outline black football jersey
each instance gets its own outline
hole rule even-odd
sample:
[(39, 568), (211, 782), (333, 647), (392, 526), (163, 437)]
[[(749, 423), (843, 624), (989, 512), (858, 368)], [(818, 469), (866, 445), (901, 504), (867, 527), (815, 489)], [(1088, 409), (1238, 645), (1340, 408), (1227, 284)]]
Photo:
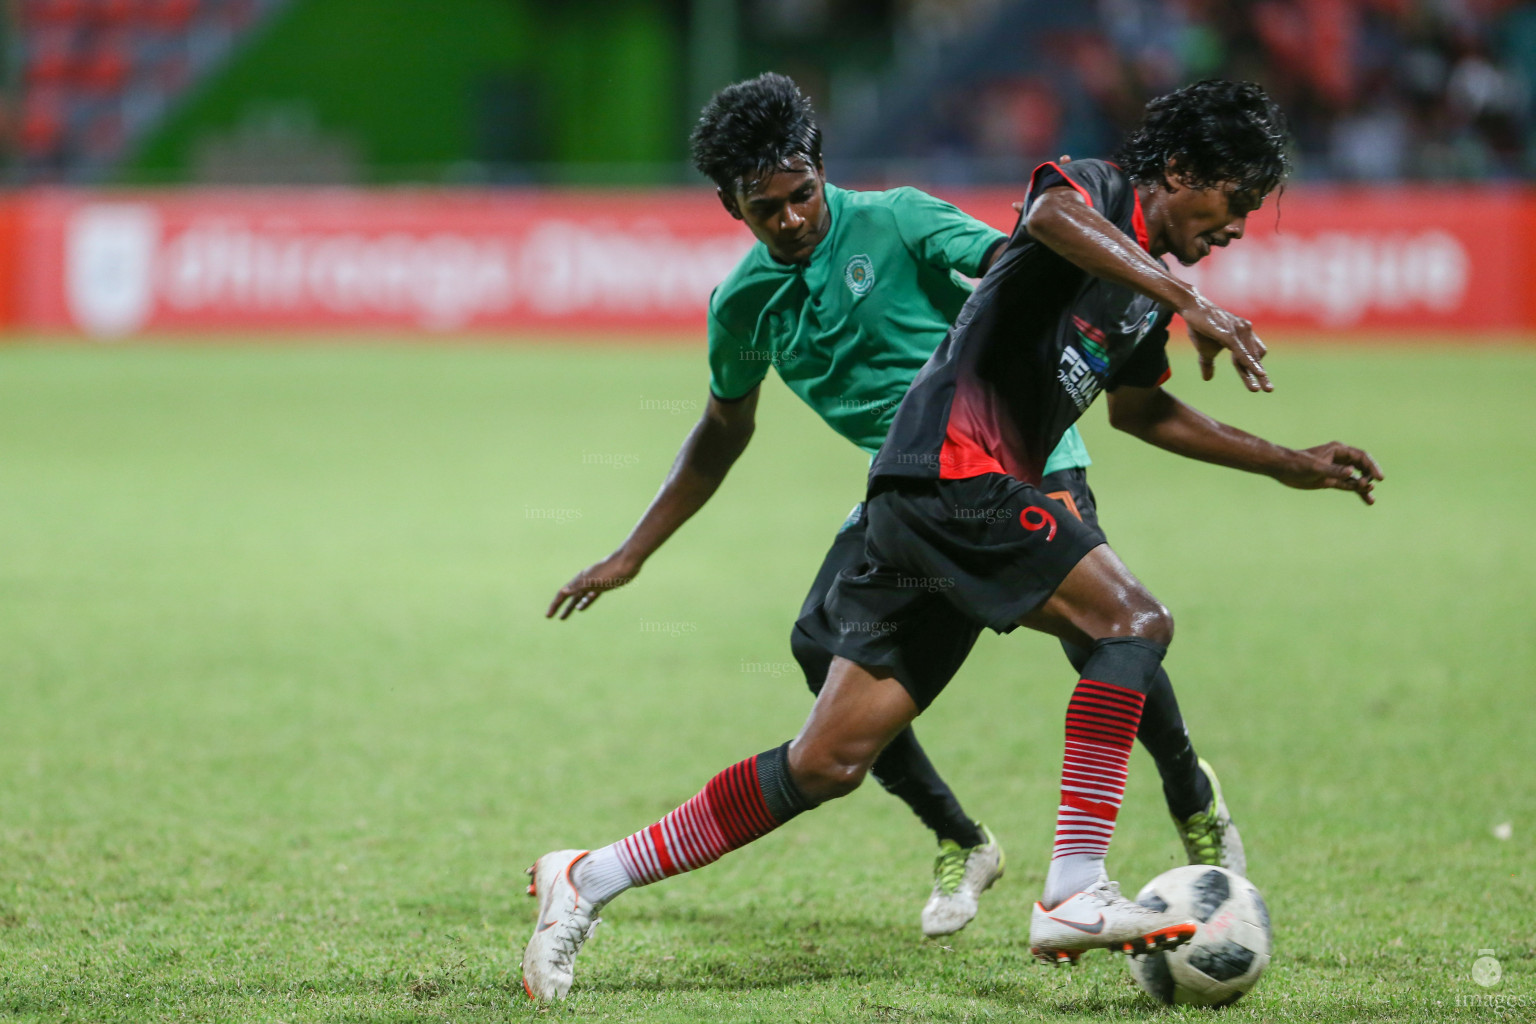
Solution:
[[(1022, 217), (1009, 242), (963, 308), (952, 329), (913, 382), (871, 467), (870, 483), (889, 477), (963, 479), (995, 471), (1037, 485), (1047, 458), (1066, 431), (1102, 391), (1124, 386), (1152, 387), (1168, 379), (1166, 348), (1171, 311), (1134, 290), (1094, 277), (1029, 236)], [(1082, 160), (1063, 165), (1045, 163), (1033, 173), (1027, 203), (1059, 184), (1074, 187), (1092, 207), (1145, 248), (1149, 244), (1140, 201), (1132, 182), (1118, 166), (1104, 161)]]

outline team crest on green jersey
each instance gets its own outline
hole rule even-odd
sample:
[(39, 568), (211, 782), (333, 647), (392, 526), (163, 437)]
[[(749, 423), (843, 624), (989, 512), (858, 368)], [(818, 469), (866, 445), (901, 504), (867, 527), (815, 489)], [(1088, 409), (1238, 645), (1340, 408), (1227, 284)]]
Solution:
[(861, 296), (867, 293), (872, 287), (875, 281), (875, 276), (872, 260), (867, 254), (858, 254), (851, 258), (845, 268), (844, 274), (845, 282), (854, 296)]

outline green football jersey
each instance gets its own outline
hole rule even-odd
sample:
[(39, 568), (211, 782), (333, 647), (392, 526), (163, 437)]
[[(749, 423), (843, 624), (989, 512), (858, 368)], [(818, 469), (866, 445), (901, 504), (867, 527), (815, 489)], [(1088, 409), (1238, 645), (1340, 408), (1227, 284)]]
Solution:
[[(708, 321), (708, 343), (712, 392), (723, 401), (744, 397), (763, 380), (770, 368), (833, 429), (872, 456), (884, 441), (897, 407), (912, 381), (945, 336), (972, 289), (960, 276), (979, 277), (984, 256), (1005, 235), (945, 202), (911, 187), (874, 193), (846, 190), (828, 184), (824, 190), (832, 224), (806, 265), (786, 265), (773, 260), (763, 243), (756, 243), (711, 297)], [(1072, 427), (1049, 457), (1044, 472), (1090, 465), (1080, 434)]]

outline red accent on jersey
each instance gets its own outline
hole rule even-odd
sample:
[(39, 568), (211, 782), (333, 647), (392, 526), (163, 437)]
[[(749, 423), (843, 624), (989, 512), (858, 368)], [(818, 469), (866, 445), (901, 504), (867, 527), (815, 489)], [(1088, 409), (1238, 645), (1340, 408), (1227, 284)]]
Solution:
[[(1103, 388), (1118, 385), (1145, 386), (1167, 366), (1157, 358), (1166, 342), (1166, 319), (1157, 315), (1151, 300), (1089, 280), (1080, 285), (1081, 269), (1053, 257), (1025, 234), (1016, 233), (1000, 267), (985, 279), (968, 309), (974, 314), (946, 340), (907, 395), (872, 471), (878, 476), (957, 480), (995, 473), (1038, 486), (1052, 447), (1046, 443), (1071, 424)], [(1043, 187), (1072, 186), (1092, 208), (1103, 198), (1116, 227), (1145, 247), (1150, 244), (1141, 198), (1123, 172), (1091, 160), (1067, 176), (1061, 163), (1042, 163), (1031, 176), (1030, 201), (1037, 199)], [(1052, 295), (1069, 297), (1071, 289), (1082, 288), (1085, 294), (1067, 308), (1037, 295), (1025, 300), (1026, 283), (1011, 283), (1013, 274), (1037, 275), (1053, 283)], [(1139, 324), (1145, 355), (1126, 352), (1135, 343), (1114, 324)], [(1028, 339), (1011, 336), (1021, 330), (1033, 332)], [(932, 446), (933, 433), (941, 435), (937, 453)], [(1027, 328), (1003, 320), (1028, 320)], [(1087, 343), (1090, 359), (1076, 351)]]
[(966, 479), (990, 473), (1012, 475), (1019, 479), (1027, 479), (1021, 472), (1010, 472), (993, 453), (1008, 450), (995, 431), (995, 420), (977, 406), (986, 403), (983, 394), (973, 381), (960, 381), (957, 385), (948, 414), (945, 438), (939, 454), (939, 479)]
[(1072, 514), (1080, 521), (1082, 520), (1082, 515), (1075, 502), (1073, 496), (1070, 491), (1049, 492), (1046, 496), (1065, 505)]
[(1081, 196), (1086, 204), (1093, 209), (1094, 204), (1091, 196), (1086, 189), (1075, 181), (1063, 171), (1059, 164), (1053, 161), (1047, 161), (1036, 168), (1031, 175), (1030, 197), (1032, 200), (1033, 184), (1035, 178), (1043, 168), (1048, 167), (1052, 168), (1060, 174), (1067, 184), (1071, 185)]
[(1106, 339), (1104, 331), (1096, 327), (1080, 316), (1073, 316), (1074, 327), (1085, 336), (1099, 344), (1104, 344)]
[(991, 473), (1007, 475), (999, 462), (971, 437), (956, 430), (956, 420), (952, 415), (947, 426), (945, 441), (940, 453), (940, 479), (966, 479)]
[(1134, 204), (1132, 218), (1132, 225), (1138, 244), (1145, 250), (1150, 252), (1149, 235), (1147, 229), (1142, 205), (1138, 191), (1132, 182), (1132, 192)]

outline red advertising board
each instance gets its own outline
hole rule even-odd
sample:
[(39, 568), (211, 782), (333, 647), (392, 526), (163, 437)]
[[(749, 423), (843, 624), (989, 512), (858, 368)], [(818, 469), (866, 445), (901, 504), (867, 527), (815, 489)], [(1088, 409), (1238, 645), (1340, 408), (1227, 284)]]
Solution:
[(752, 242), (706, 191), (632, 194), (264, 190), (95, 195), (61, 192), (38, 193), (25, 200), (20, 229), (25, 258), (17, 299), (19, 319), (26, 327), (114, 335), (160, 330), (383, 329), (432, 331), (565, 328), (613, 330), (698, 327), (711, 290)]
[[(1214, 300), (1264, 327), (1384, 331), (1530, 330), (1536, 323), (1529, 294), (1536, 265), (1536, 193), (1520, 188), (1390, 187), (1319, 188), (1302, 185), (1287, 190), (1249, 218), (1245, 237), (1188, 268), (1167, 260), (1171, 270)], [(945, 195), (973, 214), (1008, 231), (1013, 223), (1007, 192)]]
[(1527, 294), (1534, 256), (1530, 231), (1532, 202), (1523, 191), (1432, 189), (1298, 190), (1251, 217), (1246, 237), (1191, 267), (1175, 269), (1210, 297), (1259, 323), (1331, 329), (1458, 331), (1527, 328), (1531, 323)]
[[(745, 228), (724, 213), (708, 189), (651, 192), (248, 190), (106, 193), (43, 191), (17, 194), (0, 213), (0, 264), (12, 286), (0, 309), (24, 329), (112, 336), (154, 331), (375, 330), (439, 332), (573, 329), (587, 331), (701, 331), (707, 297), (752, 241)], [(1250, 219), (1248, 236), (1192, 268), (1173, 267), (1217, 301), (1268, 327), (1385, 330), (1527, 330), (1536, 325), (1530, 291), (1536, 197), (1522, 189), (1384, 188), (1323, 189), (1297, 185)], [(975, 216), (1009, 229), (1015, 191), (939, 190)]]

